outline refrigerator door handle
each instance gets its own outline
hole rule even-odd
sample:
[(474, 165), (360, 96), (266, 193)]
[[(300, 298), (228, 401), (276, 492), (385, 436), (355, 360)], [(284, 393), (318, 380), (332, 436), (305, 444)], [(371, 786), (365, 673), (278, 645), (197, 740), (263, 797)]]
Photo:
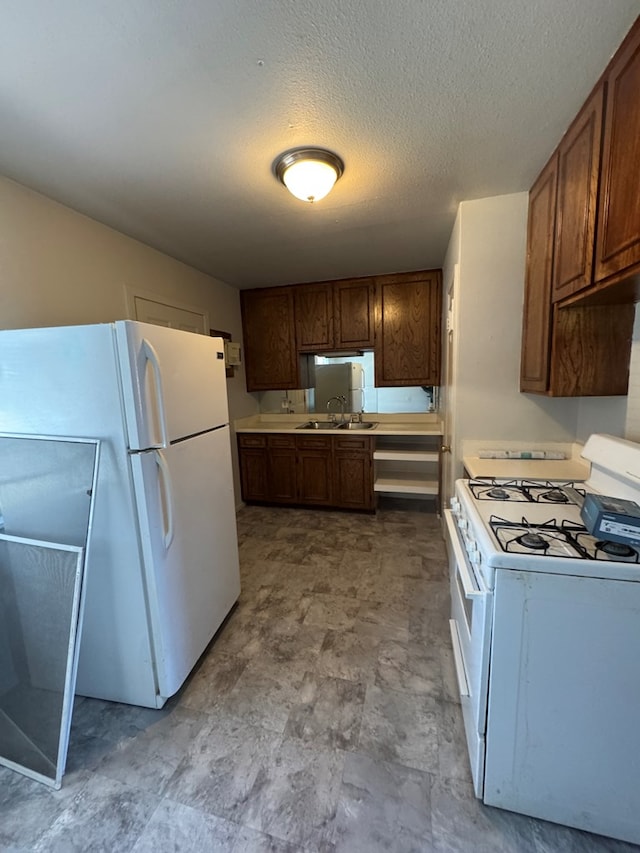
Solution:
[(174, 515), (172, 495), (173, 492), (169, 467), (165, 458), (160, 449), (155, 449), (155, 460), (160, 472), (159, 483), (161, 484), (162, 494), (161, 498), (164, 511), (164, 520), (166, 525), (164, 535), (164, 543), (165, 551), (168, 551), (173, 540), (175, 531), (174, 520)]
[(150, 448), (155, 449), (165, 449), (168, 445), (168, 432), (166, 422), (160, 363), (156, 352), (151, 343), (145, 338), (142, 342), (143, 351), (146, 359), (152, 367), (153, 376), (156, 395), (156, 403), (158, 422), (160, 426), (161, 440), (159, 444), (150, 444)]

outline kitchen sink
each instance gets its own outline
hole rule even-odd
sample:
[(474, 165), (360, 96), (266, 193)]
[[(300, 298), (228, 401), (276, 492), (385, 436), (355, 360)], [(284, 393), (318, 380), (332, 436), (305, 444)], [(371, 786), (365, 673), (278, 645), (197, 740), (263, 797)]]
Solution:
[(333, 429), (337, 428), (338, 424), (332, 421), (327, 421), (311, 420), (296, 427), (296, 429), (315, 430)]
[(377, 422), (347, 422), (339, 425), (337, 428), (347, 430), (366, 430), (375, 428), (378, 425)]

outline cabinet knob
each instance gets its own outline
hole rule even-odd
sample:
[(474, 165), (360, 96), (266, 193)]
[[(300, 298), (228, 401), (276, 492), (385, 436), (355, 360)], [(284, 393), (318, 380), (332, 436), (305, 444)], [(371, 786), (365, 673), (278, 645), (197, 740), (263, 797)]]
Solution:
[(440, 452), (445, 453), (450, 453), (451, 451), (451, 447), (448, 445), (441, 445), (440, 450)]

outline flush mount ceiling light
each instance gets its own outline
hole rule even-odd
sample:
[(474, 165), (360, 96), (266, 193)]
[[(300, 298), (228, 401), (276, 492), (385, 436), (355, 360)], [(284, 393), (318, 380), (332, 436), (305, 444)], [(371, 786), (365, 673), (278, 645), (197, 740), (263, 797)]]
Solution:
[(325, 197), (331, 190), (336, 181), (340, 178), (344, 170), (344, 164), (340, 157), (327, 150), (318, 148), (300, 148), (285, 152), (276, 159), (273, 167), (276, 176), (294, 196), (303, 201), (313, 203)]

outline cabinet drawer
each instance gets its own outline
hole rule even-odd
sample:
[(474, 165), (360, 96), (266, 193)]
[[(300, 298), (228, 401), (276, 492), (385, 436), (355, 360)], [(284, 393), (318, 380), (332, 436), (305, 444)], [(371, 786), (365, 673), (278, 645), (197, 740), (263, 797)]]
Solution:
[(239, 447), (246, 448), (262, 448), (266, 447), (266, 436), (263, 434), (241, 434), (237, 434)]
[(267, 439), (267, 446), (274, 449), (281, 448), (289, 448), (293, 449), (296, 445), (295, 440), (295, 435), (279, 434), (277, 435), (269, 435)]
[(303, 450), (331, 450), (331, 439), (327, 436), (298, 436), (296, 439), (296, 448)]
[(334, 440), (334, 447), (336, 450), (347, 451), (371, 451), (372, 439), (368, 437), (336, 437)]

